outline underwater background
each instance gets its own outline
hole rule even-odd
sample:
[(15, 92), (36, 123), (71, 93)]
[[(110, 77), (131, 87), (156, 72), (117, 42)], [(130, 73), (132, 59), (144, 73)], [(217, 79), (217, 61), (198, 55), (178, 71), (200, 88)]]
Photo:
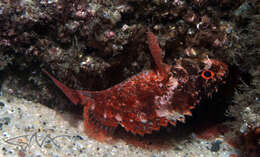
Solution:
[[(256, 0), (0, 0), (0, 156), (49, 156), (53, 157), (76, 156), (102, 156), (106, 157), (115, 156), (182, 157), (260, 157), (260, 31), (260, 3)], [(96, 91), (107, 89), (139, 73), (144, 70), (153, 69), (155, 65), (149, 49), (147, 35), (148, 30), (154, 33), (163, 52), (163, 61), (170, 65), (176, 64), (177, 60), (181, 58), (188, 58), (194, 62), (206, 57), (215, 58), (227, 64), (229, 73), (225, 83), (220, 85), (217, 92), (200, 102), (192, 112), (192, 116), (187, 116), (184, 123), (179, 122), (174, 126), (169, 126), (144, 136), (134, 135), (120, 127), (116, 129), (109, 142), (102, 142), (94, 139), (85, 134), (83, 120), (83, 105), (73, 105), (68, 98), (58, 89), (42, 71), (43, 68), (52, 74), (63, 83), (72, 89)]]

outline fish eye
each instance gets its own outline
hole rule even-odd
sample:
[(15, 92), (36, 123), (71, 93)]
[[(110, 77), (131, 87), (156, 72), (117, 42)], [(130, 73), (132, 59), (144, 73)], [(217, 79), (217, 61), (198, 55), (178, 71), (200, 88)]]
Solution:
[(205, 78), (203, 79), (208, 80), (214, 77), (214, 75), (215, 75), (213, 71), (209, 70), (206, 70), (201, 73), (202, 78)]

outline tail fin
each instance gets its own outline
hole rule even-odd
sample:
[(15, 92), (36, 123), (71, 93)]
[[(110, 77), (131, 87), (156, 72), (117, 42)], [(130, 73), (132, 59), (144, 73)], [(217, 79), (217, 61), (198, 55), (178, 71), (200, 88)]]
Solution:
[(73, 104), (78, 104), (82, 101), (81, 100), (80, 96), (77, 91), (70, 88), (66, 86), (59, 81), (55, 78), (49, 73), (44, 69), (41, 70), (54, 82), (56, 86), (60, 88), (64, 94), (68, 97)]

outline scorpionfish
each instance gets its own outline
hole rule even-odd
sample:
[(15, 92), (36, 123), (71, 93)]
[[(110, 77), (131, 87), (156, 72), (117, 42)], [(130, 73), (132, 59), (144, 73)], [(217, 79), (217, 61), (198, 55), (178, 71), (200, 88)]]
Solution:
[(43, 70), (70, 100), (74, 104), (80, 104), (84, 105), (84, 125), (86, 133), (95, 134), (95, 132), (103, 132), (104, 136), (119, 126), (123, 127), (126, 131), (139, 135), (150, 134), (154, 131), (158, 131), (161, 127), (165, 127), (169, 125), (176, 125), (177, 121), (185, 122), (185, 116), (192, 116), (191, 111), (200, 101), (204, 97), (209, 97), (213, 92), (217, 91), (219, 85), (225, 83), (225, 79), (228, 74), (228, 68), (226, 64), (216, 59), (211, 59), (207, 57), (203, 59), (179, 58), (174, 65), (169, 65), (163, 62), (162, 51), (159, 45), (156, 37), (152, 32), (148, 31), (147, 35), (149, 47), (151, 53), (155, 64), (155, 68), (150, 70), (145, 70), (110, 88), (99, 91), (77, 90), (72, 89), (66, 86), (53, 77), (45, 70)]

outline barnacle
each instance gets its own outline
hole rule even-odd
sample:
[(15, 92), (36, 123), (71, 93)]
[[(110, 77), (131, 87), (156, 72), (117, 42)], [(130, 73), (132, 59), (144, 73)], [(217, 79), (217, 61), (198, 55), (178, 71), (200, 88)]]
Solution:
[(155, 63), (156, 68), (150, 70), (146, 70), (110, 88), (99, 91), (75, 90), (71, 89), (64, 85), (53, 77), (47, 71), (43, 70), (74, 104), (80, 104), (84, 105), (84, 122), (86, 132), (96, 137), (103, 138), (104, 133), (110, 133), (119, 126), (132, 133), (142, 135), (151, 133), (160, 129), (160, 127), (166, 127), (168, 124), (175, 125), (177, 121), (185, 122), (185, 115), (191, 116), (192, 115), (191, 111), (200, 101), (203, 96), (208, 96), (217, 90), (218, 85), (224, 83), (224, 80), (228, 73), (228, 69), (225, 63), (215, 59), (206, 58), (197, 60), (188, 58), (182, 58), (178, 60), (175, 65), (168, 65), (163, 62), (162, 51), (159, 46), (157, 39), (153, 33), (149, 31), (147, 34), (149, 47)]

